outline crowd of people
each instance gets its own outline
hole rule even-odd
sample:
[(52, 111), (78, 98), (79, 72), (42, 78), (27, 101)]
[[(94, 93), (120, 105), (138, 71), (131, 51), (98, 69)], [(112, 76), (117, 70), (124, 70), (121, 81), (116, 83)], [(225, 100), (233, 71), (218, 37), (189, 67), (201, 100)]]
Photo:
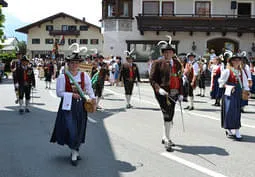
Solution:
[[(171, 40), (161, 47), (162, 56), (158, 59), (150, 62), (148, 70), (150, 83), (154, 92), (155, 97), (161, 109), (163, 116), (163, 132), (162, 143), (167, 151), (172, 151), (172, 147), (175, 145), (170, 136), (170, 131), (172, 127), (176, 104), (185, 101), (189, 102), (189, 106), (185, 108), (191, 111), (195, 109), (194, 102), (194, 96), (205, 97), (206, 79), (209, 72), (211, 74), (210, 93), (211, 99), (215, 99), (215, 106), (221, 106), (221, 124), (225, 131), (227, 136), (241, 141), (242, 137), (239, 130), (241, 126), (241, 112), (245, 112), (244, 108), (248, 103), (250, 92), (255, 93), (254, 85), (255, 81), (255, 62), (251, 61), (246, 58), (245, 52), (234, 53), (227, 50), (218, 56), (213, 52), (208, 58), (202, 57), (198, 57), (195, 53), (191, 52), (183, 56), (177, 56), (176, 50), (171, 44)], [(39, 72), (38, 77), (45, 80), (45, 89), (51, 89), (51, 83), (52, 79), (56, 79), (56, 90), (57, 96), (61, 98), (54, 128), (50, 142), (66, 145), (71, 149), (70, 161), (72, 165), (76, 166), (81, 158), (79, 152), (81, 144), (85, 142), (85, 138), (88, 112), (92, 112), (103, 109), (100, 105), (106, 79), (113, 86), (119, 86), (120, 82), (123, 82), (126, 100), (126, 109), (132, 109), (131, 100), (134, 84), (138, 84), (141, 80), (138, 66), (134, 62), (134, 58), (132, 52), (128, 52), (125, 62), (119, 56), (106, 58), (97, 54), (88, 56), (83, 59), (79, 53), (74, 52), (64, 60), (58, 61), (47, 58), (37, 61), (36, 65)], [(20, 104), (19, 113), (30, 112), (29, 105), (31, 97), (31, 89), (36, 86), (33, 68), (28, 58), (20, 53), (17, 53), (17, 58), (11, 62), (11, 70), (13, 74), (14, 88), (17, 98), (16, 103)], [(81, 62), (91, 66), (90, 72), (83, 72), (80, 67)], [(195, 96), (194, 89), (198, 87), (199, 92)], [(86, 104), (91, 103), (91, 109), (86, 108)], [(25, 106), (23, 99), (25, 95)]]

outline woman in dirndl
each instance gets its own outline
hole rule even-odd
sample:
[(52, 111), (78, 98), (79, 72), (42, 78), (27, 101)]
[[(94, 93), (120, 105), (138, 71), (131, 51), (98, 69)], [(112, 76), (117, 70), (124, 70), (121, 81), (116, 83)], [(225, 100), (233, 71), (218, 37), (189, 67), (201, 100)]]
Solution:
[[(66, 73), (63, 74), (60, 74), (58, 78), (57, 77), (56, 90), (57, 96), (61, 98), (61, 100), (57, 114), (55, 125), (52, 136), (50, 142), (54, 143), (58, 143), (60, 145), (67, 145), (71, 150), (71, 164), (75, 167), (80, 159), (79, 150), (82, 143), (85, 143), (85, 139), (87, 120), (87, 112), (84, 108), (84, 104), (85, 100), (81, 98), (81, 97), (74, 83)], [(82, 61), (77, 53), (73, 53), (72, 55), (67, 58), (68, 71), (72, 76), (75, 82), (77, 82), (82, 90), (87, 94), (94, 104), (94, 111), (96, 106), (95, 96), (91, 85), (91, 81), (89, 75), (85, 72), (79, 71), (79, 63)]]
[[(241, 57), (236, 55), (233, 55), (229, 60), (229, 65), (222, 73), (218, 81), (219, 83), (220, 88), (221, 88), (225, 87), (223, 98), (221, 118), (221, 126), (226, 130), (225, 132), (228, 137), (233, 137), (237, 140), (241, 140), (243, 138), (242, 137), (239, 130), (241, 126), (241, 100), (242, 90), (249, 90), (247, 77), (245, 77), (245, 75), (244, 71), (241, 67)], [(232, 131), (235, 130), (234, 132)]]

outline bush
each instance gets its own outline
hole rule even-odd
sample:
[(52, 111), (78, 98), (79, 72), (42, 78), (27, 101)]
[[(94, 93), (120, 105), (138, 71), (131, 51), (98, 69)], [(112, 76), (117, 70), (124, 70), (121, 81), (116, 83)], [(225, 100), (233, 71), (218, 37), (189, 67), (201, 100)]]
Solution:
[(13, 61), (11, 60), (16, 58), (16, 54), (14, 52), (12, 53), (1, 53), (0, 56), (0, 61), (1, 59), (4, 64), (5, 62), (5, 70), (6, 72), (10, 72), (10, 62)]

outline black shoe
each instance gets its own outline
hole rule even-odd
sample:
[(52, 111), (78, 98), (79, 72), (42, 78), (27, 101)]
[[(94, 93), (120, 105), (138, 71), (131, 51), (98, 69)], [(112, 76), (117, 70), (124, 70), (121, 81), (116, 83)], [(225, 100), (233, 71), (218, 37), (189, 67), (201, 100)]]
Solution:
[(234, 134), (229, 132), (229, 131), (226, 130), (225, 133), (228, 138), (234, 138), (236, 136)]
[(172, 146), (168, 146), (170, 147), (166, 147), (166, 151), (169, 152), (173, 152)]
[(132, 108), (131, 104), (127, 104), (126, 107), (128, 109)]
[(183, 98), (183, 102), (188, 102), (187, 98)]
[(193, 106), (188, 109), (189, 111), (194, 110), (194, 107)]
[(201, 94), (196, 94), (196, 96), (201, 96)]
[[(169, 139), (170, 146), (175, 146), (175, 144), (170, 140)], [(165, 141), (167, 140), (162, 139), (161, 143), (164, 144), (165, 144)]]
[(78, 164), (78, 159), (74, 160), (71, 159), (71, 165), (73, 166), (77, 166)]
[(241, 141), (242, 139), (242, 137), (238, 137), (235, 135), (234, 137), (236, 141)]
[(220, 103), (216, 103), (213, 105), (217, 106), (220, 106)]
[(190, 106), (188, 106), (183, 109), (190, 109)]
[(30, 111), (27, 107), (25, 110), (26, 113), (29, 113)]
[(15, 104), (18, 104), (19, 100), (17, 100), (19, 99), (15, 100)]
[(242, 107), (241, 109), (241, 113), (245, 113), (244, 109)]
[(23, 109), (19, 109), (19, 113), (22, 114), (23, 114), (24, 110)]
[(201, 95), (201, 97), (205, 97), (205, 95)]

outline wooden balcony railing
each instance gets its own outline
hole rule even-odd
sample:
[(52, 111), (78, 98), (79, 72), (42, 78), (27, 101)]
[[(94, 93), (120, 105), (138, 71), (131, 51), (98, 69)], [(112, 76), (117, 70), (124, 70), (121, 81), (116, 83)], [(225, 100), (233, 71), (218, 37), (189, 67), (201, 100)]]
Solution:
[(221, 15), (217, 14), (205, 16), (190, 14), (171, 14), (162, 16), (158, 15), (147, 14), (145, 15), (140, 14), (136, 16), (138, 28), (143, 35), (143, 31), (168, 31), (175, 32), (179, 31), (186, 32), (230, 32), (246, 33), (255, 32), (255, 16), (245, 16), (225, 15)]
[(61, 30), (51, 30), (53, 31), (49, 31), (49, 35), (54, 35), (52, 36), (57, 35), (80, 35), (80, 31), (78, 30), (70, 31), (72, 30), (67, 31)]

